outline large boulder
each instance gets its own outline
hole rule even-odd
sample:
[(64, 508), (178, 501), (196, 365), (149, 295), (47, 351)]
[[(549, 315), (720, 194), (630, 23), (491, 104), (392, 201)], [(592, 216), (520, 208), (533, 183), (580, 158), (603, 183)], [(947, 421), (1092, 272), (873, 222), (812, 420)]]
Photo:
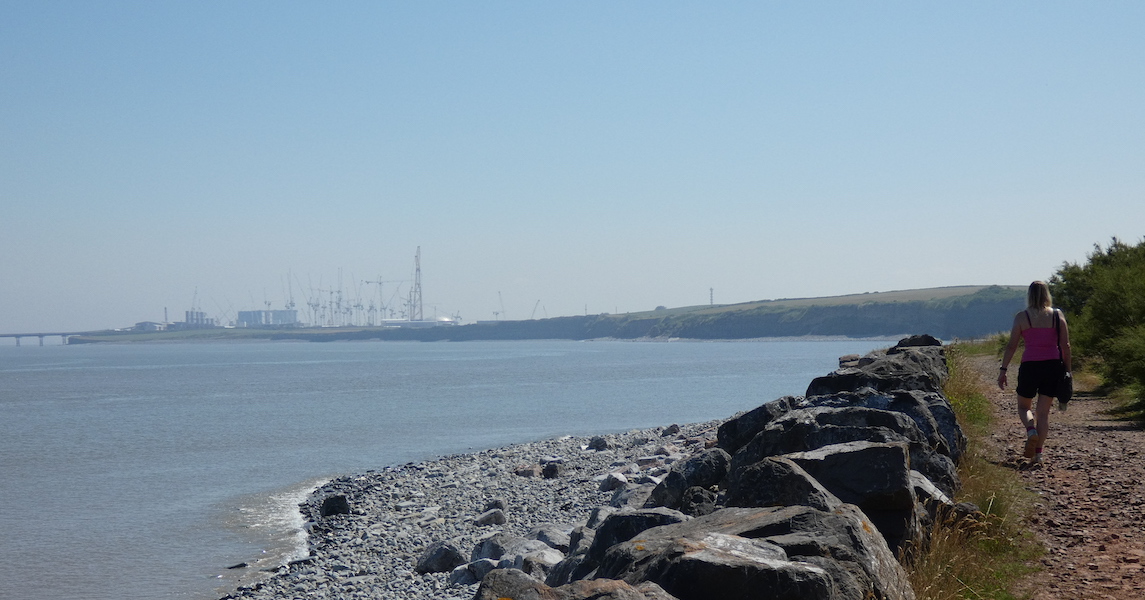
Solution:
[(743, 469), (767, 457), (807, 451), (826, 446), (861, 441), (884, 443), (904, 442), (909, 445), (911, 458), (916, 468), (928, 477), (948, 494), (952, 494), (958, 487), (956, 467), (948, 457), (935, 451), (924, 434), (910, 417), (904, 413), (857, 406), (838, 407), (815, 406), (810, 408), (796, 409), (775, 420), (733, 456), (730, 469), (732, 479), (736, 478)]
[(904, 443), (880, 443), (859, 441), (822, 447), (815, 450), (784, 455), (810, 474), (842, 502), (858, 506), (876, 526), (892, 550), (898, 552), (923, 535), (921, 510), (914, 489), (908, 445)]
[(831, 511), (843, 503), (800, 466), (788, 458), (780, 456), (766, 458), (741, 470), (738, 475), (730, 480), (725, 504), (730, 507), (808, 506), (825, 511)]
[(709, 514), (718, 508), (719, 502), (719, 494), (710, 489), (697, 486), (686, 489), (679, 510), (683, 513), (690, 516), (700, 516)]
[(644, 508), (665, 507), (678, 510), (683, 502), (685, 491), (692, 487), (708, 488), (719, 484), (727, 475), (731, 457), (724, 449), (712, 448), (698, 453), (685, 460), (674, 463), (663, 479), (653, 490), (645, 502)]
[(436, 542), (427, 547), (420, 557), (415, 567), (416, 573), (437, 573), (450, 572), (457, 567), (468, 562), (459, 544), (457, 539)]
[(690, 535), (656, 535), (615, 546), (609, 552), (597, 574), (610, 578), (618, 578), (631, 582), (654, 581), (682, 600), (742, 600), (759, 598), (801, 600), (834, 600), (834, 583), (828, 571), (812, 564), (789, 560), (785, 551), (780, 547), (767, 541), (713, 532), (697, 532)]
[(496, 569), (491, 571), (483, 578), (475, 596), (473, 600), (498, 600), (509, 598), (516, 600), (562, 600), (551, 588), (535, 578), (521, 571), (514, 569)]
[(791, 410), (793, 402), (797, 401), (798, 397), (786, 396), (766, 403), (752, 410), (732, 418), (720, 425), (717, 431), (717, 446), (734, 455), (738, 450), (749, 442), (772, 421), (782, 416)]
[(504, 532), (497, 532), (480, 537), (470, 554), (470, 562), (486, 558), (498, 560), (507, 555), (523, 554), (548, 547), (547, 543), (535, 539), (531, 540), (524, 537)]
[(554, 524), (542, 524), (532, 529), (525, 537), (528, 539), (538, 540), (563, 553), (569, 552), (571, 527), (565, 527)]
[(654, 527), (687, 521), (692, 518), (677, 511), (665, 508), (638, 509), (624, 509), (611, 515), (598, 527), (592, 544), (587, 553), (588, 557), (592, 560), (598, 562), (608, 548), (618, 543), (629, 540), (646, 530)]
[(827, 375), (815, 378), (807, 388), (805, 396), (826, 395), (868, 387), (881, 391), (904, 390), (919, 390), (931, 392), (941, 392), (942, 384), (948, 375), (943, 348), (939, 346), (896, 346), (883, 353), (873, 353), (859, 362), (860, 366), (856, 368), (841, 368)]
[(514, 569), (498, 569), (490, 572), (482, 579), (474, 600), (503, 600), (508, 598), (514, 600), (679, 600), (654, 583), (648, 582), (632, 585), (622, 581), (603, 580), (578, 581), (557, 587), (552, 587), (525, 573)]
[(596, 577), (624, 580), (631, 584), (652, 580), (681, 600), (786, 598), (801, 599), (881, 598), (887, 600), (909, 600), (915, 598), (903, 570), (876, 529), (856, 507), (845, 505), (829, 512), (806, 507), (727, 508), (693, 520), (646, 530), (634, 539), (609, 548), (597, 572)]
[(827, 395), (803, 397), (796, 405), (797, 408), (819, 407), (861, 407), (903, 413), (914, 421), (923, 435), (927, 444), (934, 450), (950, 457), (957, 461), (962, 449), (957, 445), (958, 440), (947, 438), (943, 429), (939, 424), (931, 408), (931, 396), (945, 400), (941, 395), (917, 390), (905, 391), (880, 392), (871, 388), (863, 388), (858, 390)]
[(610, 502), (610, 507), (621, 509), (636, 509), (643, 508), (658, 484), (652, 483), (643, 483), (641, 484), (629, 483), (615, 490)]

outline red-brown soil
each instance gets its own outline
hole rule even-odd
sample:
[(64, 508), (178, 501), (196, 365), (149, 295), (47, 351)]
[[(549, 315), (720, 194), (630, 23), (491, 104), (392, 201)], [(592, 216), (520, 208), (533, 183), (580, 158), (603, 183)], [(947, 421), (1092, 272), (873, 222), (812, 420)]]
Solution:
[[(988, 443), (988, 456), (995, 456), (997, 463), (1014, 469), (1039, 498), (1027, 526), (1046, 547), (1039, 571), (1021, 581), (1016, 594), (1036, 600), (1083, 599), (1145, 600), (1145, 428), (1115, 419), (1105, 413), (1113, 404), (1106, 398), (1079, 392), (1064, 413), (1055, 406), (1050, 415), (1051, 432), (1046, 442), (1043, 465), (1029, 468), (1021, 456), (1024, 432), (1017, 417), (1015, 399), (1012, 387), (1004, 392), (989, 384), (990, 398), (998, 418), (995, 431)], [(983, 358), (974, 363), (986, 383), (996, 377), (997, 359)]]

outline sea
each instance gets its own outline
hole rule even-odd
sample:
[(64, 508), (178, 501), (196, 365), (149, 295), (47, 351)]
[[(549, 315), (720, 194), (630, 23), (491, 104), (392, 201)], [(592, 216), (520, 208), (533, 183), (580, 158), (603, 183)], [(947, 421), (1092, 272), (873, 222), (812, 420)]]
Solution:
[(778, 339), (713, 342), (588, 341), (408, 342), (247, 342), (0, 346), (0, 598), (27, 600), (213, 600), (268, 568), (304, 554), (303, 523), (297, 506), (315, 487), (339, 475), (565, 435), (591, 435), (727, 418), (781, 396), (802, 394), (811, 379), (837, 368), (838, 356), (894, 345), (888, 339)]

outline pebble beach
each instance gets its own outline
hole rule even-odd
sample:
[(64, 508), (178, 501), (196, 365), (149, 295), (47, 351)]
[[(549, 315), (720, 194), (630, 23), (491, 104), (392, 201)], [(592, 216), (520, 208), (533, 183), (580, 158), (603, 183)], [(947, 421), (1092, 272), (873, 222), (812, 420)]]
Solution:
[[(328, 598), (390, 600), (424, 599), (469, 600), (475, 596), (477, 583), (450, 582), (450, 573), (418, 573), (416, 568), (423, 551), (436, 542), (451, 540), (467, 551), (496, 531), (527, 537), (541, 530), (566, 534), (587, 521), (595, 508), (608, 505), (613, 495), (605, 479), (617, 473), (632, 483), (656, 482), (672, 463), (702, 449), (713, 441), (720, 421), (682, 425), (674, 425), (592, 437), (562, 437), (381, 469), (335, 479), (315, 491), (300, 507), (306, 523), (309, 556), (257, 574), (255, 581), (232, 592), (225, 599), (271, 600)], [(348, 513), (322, 515), (324, 502), (339, 495), (348, 499)]]

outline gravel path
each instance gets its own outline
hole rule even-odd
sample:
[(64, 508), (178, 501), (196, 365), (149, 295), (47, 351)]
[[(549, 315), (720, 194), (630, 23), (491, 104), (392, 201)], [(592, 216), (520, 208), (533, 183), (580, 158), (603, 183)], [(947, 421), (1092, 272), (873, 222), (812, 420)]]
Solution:
[(1050, 417), (1051, 432), (1045, 446), (1045, 466), (1025, 470), (1019, 457), (1024, 434), (1017, 418), (1012, 388), (1003, 392), (991, 383), (996, 376), (997, 360), (989, 357), (976, 360), (974, 365), (989, 388), (999, 423), (990, 443), (999, 463), (1016, 469), (1031, 490), (1041, 497), (1028, 526), (1047, 547), (1040, 571), (1021, 582), (1018, 592), (1034, 600), (1073, 599), (1141, 600), (1145, 593), (1145, 430), (1136, 425), (1111, 419), (1105, 413), (1111, 406), (1109, 399), (1080, 393), (1074, 399), (1065, 413), (1053, 408)]
[[(611, 448), (593, 451), (591, 437), (567, 437), (455, 456), (339, 478), (320, 488), (302, 508), (312, 520), (309, 538), (311, 557), (277, 568), (262, 581), (240, 588), (225, 598), (258, 600), (317, 599), (426, 600), (470, 600), (475, 594), (477, 585), (449, 585), (447, 573), (418, 574), (414, 571), (423, 550), (435, 542), (457, 538), (460, 548), (471, 550), (482, 536), (498, 531), (526, 536), (536, 527), (551, 524), (566, 532), (585, 522), (594, 508), (609, 504), (613, 492), (601, 491), (600, 478), (617, 471), (634, 483), (663, 474), (671, 463), (704, 448), (714, 438), (719, 421), (706, 423), (665, 427), (601, 436)], [(351, 513), (319, 517), (323, 497), (340, 494), (348, 496)], [(497, 499), (504, 503), (505, 524), (479, 525), (474, 521)], [(539, 468), (552, 462), (560, 472), (551, 478), (515, 474), (523, 467)]]

